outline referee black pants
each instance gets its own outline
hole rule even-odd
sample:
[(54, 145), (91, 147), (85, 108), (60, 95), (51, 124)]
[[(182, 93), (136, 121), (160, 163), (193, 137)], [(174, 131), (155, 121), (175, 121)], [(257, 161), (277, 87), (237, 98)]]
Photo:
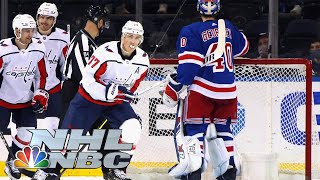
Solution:
[(79, 82), (71, 80), (67, 80), (63, 82), (62, 89), (62, 110), (59, 124), (59, 128), (60, 128), (63, 120), (68, 109), (70, 103), (72, 99), (73, 99), (77, 92), (79, 87)]

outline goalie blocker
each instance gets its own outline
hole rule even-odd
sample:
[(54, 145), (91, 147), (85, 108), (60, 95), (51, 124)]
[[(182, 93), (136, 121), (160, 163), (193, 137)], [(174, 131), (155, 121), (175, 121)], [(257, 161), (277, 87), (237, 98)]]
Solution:
[[(177, 74), (175, 71), (167, 76), (168, 84), (165, 86), (162, 97), (163, 102), (166, 106), (171, 107), (171, 108), (176, 106), (178, 103), (180, 97), (179, 95), (183, 90), (183, 86), (181, 83), (177, 82), (176, 77), (177, 79)], [(161, 94), (162, 94), (162, 92), (158, 92)]]

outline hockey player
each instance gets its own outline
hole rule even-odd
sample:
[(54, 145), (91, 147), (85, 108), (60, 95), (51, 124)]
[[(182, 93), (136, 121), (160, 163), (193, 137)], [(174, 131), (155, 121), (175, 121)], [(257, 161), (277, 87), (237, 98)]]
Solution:
[(62, 95), (63, 103), (61, 119), (63, 119), (68, 108), (70, 102), (78, 91), (79, 84), (81, 80), (84, 69), (89, 59), (93, 53), (96, 48), (98, 47), (95, 42), (95, 39), (101, 34), (104, 29), (109, 28), (110, 21), (108, 11), (99, 6), (90, 5), (86, 11), (85, 18), (86, 16), (87, 20), (85, 27), (79, 31), (77, 33), (73, 38), (70, 45), (68, 50), (67, 57), (64, 68), (64, 74), (65, 80), (62, 87)]
[(44, 2), (46, 3), (42, 3), (38, 9), (36, 17), (38, 27), (38, 31), (36, 32), (34, 37), (39, 40), (43, 42), (46, 47), (46, 67), (48, 75), (47, 83), (45, 89), (50, 93), (50, 99), (48, 103), (48, 109), (43, 113), (44, 119), (38, 119), (38, 129), (48, 129), (53, 135), (54, 133), (53, 129), (58, 129), (59, 120), (61, 113), (61, 85), (63, 72), (63, 68), (68, 47), (69, 41), (69, 34), (65, 31), (59, 28), (55, 27), (55, 24), (57, 19), (58, 13), (56, 5), (52, 3), (48, 3)]
[[(13, 139), (13, 141), (11, 149), (14, 154), (19, 150), (29, 143), (32, 135), (27, 129), (35, 129), (37, 123), (36, 114), (35, 112), (43, 112), (47, 107), (49, 96), (48, 92), (45, 91), (47, 74), (45, 66), (45, 47), (43, 43), (36, 39), (32, 38), (35, 32), (36, 26), (35, 20), (29, 14), (18, 14), (13, 20), (12, 25), (15, 37), (1, 40), (0, 45), (0, 72), (2, 75), (0, 90), (0, 113), (1, 131), (3, 131), (9, 123), (11, 114), (14, 119), (17, 127), (17, 133)], [(22, 176), (17, 168), (13, 165), (13, 159), (9, 159), (6, 163), (5, 172), (11, 179), (18, 179)]]
[[(54, 26), (57, 20), (58, 13), (56, 5), (52, 3), (48, 3), (44, 2), (40, 6), (37, 11), (36, 17), (38, 28), (37, 26), (37, 31), (34, 36), (37, 39), (43, 42), (46, 48), (46, 69), (48, 74), (47, 83), (45, 89), (49, 92), (50, 96), (50, 100), (48, 102), (48, 107), (46, 111), (38, 115), (38, 120), (37, 129), (46, 129), (54, 135), (54, 129), (57, 129), (59, 124), (61, 113), (61, 105), (62, 101), (61, 86), (62, 81), (63, 71), (64, 64), (69, 42), (69, 34), (65, 31)], [(44, 179), (38, 177), (44, 177), (47, 175), (41, 169), (37, 170), (32, 179)]]
[[(138, 22), (128, 20), (122, 29), (122, 34), (120, 42), (116, 41), (108, 42), (100, 46), (93, 54), (84, 70), (83, 77), (78, 91), (75, 97), (71, 102), (63, 122), (61, 128), (70, 128), (83, 129), (86, 133), (99, 117), (106, 117), (111, 128), (116, 129), (122, 129), (122, 133), (121, 142), (133, 143), (133, 149), (126, 152), (132, 156), (135, 146), (139, 139), (141, 131), (141, 125), (136, 114), (130, 104), (125, 95), (126, 94), (132, 95), (136, 90), (141, 82), (146, 76), (149, 65), (149, 59), (147, 53), (138, 47), (143, 41), (143, 35), (144, 31), (142, 25)], [(108, 174), (104, 174), (104, 179), (119, 180), (126, 179), (125, 169), (111, 169)]]
[(213, 176), (219, 180), (235, 180), (237, 168), (234, 159), (234, 149), (233, 136), (230, 129), (231, 124), (237, 123), (237, 100), (233, 59), (235, 57), (244, 55), (249, 49), (247, 38), (232, 25), (230, 21), (217, 20), (216, 16), (220, 9), (220, 0), (198, 0), (197, 5), (202, 21), (184, 27), (181, 31), (176, 44), (179, 58), (179, 64), (176, 73), (169, 75), (169, 82), (166, 86), (163, 95), (163, 103), (173, 108), (179, 102), (179, 94), (186, 86), (188, 93), (184, 102), (180, 101), (178, 111), (180, 114), (182, 124), (177, 124), (175, 131), (175, 136), (176, 148), (179, 159), (179, 163), (169, 170), (169, 175), (182, 179), (195, 180), (201, 179), (201, 174), (206, 168), (209, 161), (213, 166)]

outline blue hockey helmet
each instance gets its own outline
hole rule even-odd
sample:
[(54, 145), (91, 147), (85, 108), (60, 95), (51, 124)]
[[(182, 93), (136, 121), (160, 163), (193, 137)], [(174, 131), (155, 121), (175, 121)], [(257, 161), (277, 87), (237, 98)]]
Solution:
[(220, 0), (198, 0), (197, 5), (197, 12), (198, 10), (200, 14), (207, 15), (213, 15), (217, 14), (220, 10), (221, 5), (220, 4)]

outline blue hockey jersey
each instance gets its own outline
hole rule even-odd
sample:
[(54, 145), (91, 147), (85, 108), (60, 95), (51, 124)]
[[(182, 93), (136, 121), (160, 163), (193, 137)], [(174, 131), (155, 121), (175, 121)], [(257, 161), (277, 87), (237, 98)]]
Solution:
[(177, 80), (184, 85), (188, 85), (190, 90), (198, 92), (208, 97), (216, 99), (232, 99), (237, 97), (234, 73), (234, 57), (241, 56), (247, 53), (249, 49), (249, 44), (246, 36), (235, 28), (230, 21), (225, 20), (226, 32), (226, 41), (224, 53), (222, 57), (209, 64), (204, 64), (204, 59), (212, 53), (216, 49), (218, 40), (218, 20), (209, 20), (207, 21), (194, 23), (184, 27), (181, 31), (176, 44), (178, 52), (179, 63), (177, 71), (178, 75)]

